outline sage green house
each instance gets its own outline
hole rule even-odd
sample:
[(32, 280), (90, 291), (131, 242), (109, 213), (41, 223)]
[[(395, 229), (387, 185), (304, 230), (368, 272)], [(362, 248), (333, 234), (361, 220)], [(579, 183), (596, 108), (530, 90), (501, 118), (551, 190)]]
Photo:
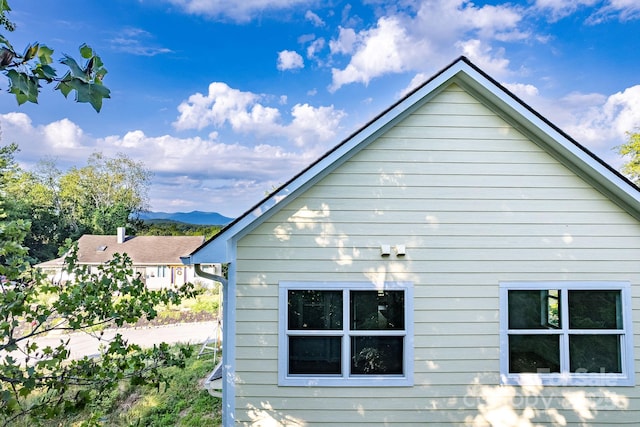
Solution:
[(262, 426), (539, 426), (598, 426), (637, 425), (640, 419), (640, 392), (635, 379), (639, 361), (640, 303), (640, 193), (638, 188), (516, 97), (466, 59), (461, 57), (315, 162), (182, 261), (189, 264), (229, 263), (228, 276), (224, 291), (223, 408), (225, 425)]

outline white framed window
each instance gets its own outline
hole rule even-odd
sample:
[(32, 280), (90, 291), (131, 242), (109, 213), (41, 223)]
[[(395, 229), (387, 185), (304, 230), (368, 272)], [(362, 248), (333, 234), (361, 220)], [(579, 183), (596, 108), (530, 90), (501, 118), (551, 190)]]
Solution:
[(565, 386), (635, 386), (634, 375), (633, 342), (630, 287), (628, 282), (561, 282), (500, 282), (500, 367), (502, 384), (535, 384)]
[(160, 266), (157, 266), (157, 277), (161, 278), (165, 278), (167, 275), (167, 266), (162, 265), (158, 265)]
[(413, 386), (413, 287), (411, 283), (401, 282), (388, 282), (381, 286), (363, 282), (281, 282), (279, 290), (279, 386)]

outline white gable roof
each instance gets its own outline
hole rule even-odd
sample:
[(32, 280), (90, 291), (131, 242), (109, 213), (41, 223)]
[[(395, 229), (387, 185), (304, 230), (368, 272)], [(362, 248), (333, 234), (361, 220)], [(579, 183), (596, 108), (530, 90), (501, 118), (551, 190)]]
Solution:
[(233, 261), (235, 254), (235, 241), (248, 233), (301, 193), (328, 174), (387, 130), (426, 103), (451, 83), (456, 83), (463, 88), (525, 135), (605, 194), (636, 218), (640, 219), (640, 191), (635, 185), (530, 107), (464, 57), (461, 57), (360, 129), (226, 227), (218, 234), (198, 248), (188, 257), (183, 258), (183, 262), (193, 264)]

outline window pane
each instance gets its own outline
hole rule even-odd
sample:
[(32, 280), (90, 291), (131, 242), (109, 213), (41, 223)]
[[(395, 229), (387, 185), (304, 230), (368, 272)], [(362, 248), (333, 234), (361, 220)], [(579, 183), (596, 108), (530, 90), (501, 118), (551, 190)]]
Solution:
[(288, 290), (288, 330), (337, 330), (342, 329), (342, 291), (297, 290)]
[(555, 373), (560, 372), (559, 335), (509, 335), (509, 373)]
[(289, 339), (289, 374), (341, 374), (341, 337), (305, 337), (291, 336)]
[(352, 291), (350, 294), (350, 316), (351, 328), (354, 330), (404, 330), (404, 291)]
[(351, 374), (359, 375), (360, 374), (376, 375), (383, 374), (403, 374), (403, 337), (352, 337), (351, 342)]
[(568, 292), (569, 318), (569, 327), (575, 329), (622, 329), (621, 291), (617, 290), (610, 291), (604, 290), (571, 290)]
[(509, 290), (508, 295), (508, 303), (509, 329), (556, 329), (561, 327), (560, 316), (560, 292), (557, 290)]
[(616, 335), (569, 335), (569, 344), (570, 366), (571, 372), (586, 373), (586, 372), (599, 373), (622, 373), (620, 336)]

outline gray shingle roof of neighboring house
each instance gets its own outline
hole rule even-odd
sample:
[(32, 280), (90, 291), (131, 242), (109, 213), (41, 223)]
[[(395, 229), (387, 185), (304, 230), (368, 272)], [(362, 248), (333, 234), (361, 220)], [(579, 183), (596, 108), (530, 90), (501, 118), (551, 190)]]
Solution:
[[(117, 235), (83, 235), (78, 241), (78, 262), (84, 264), (101, 264), (111, 260), (115, 253), (127, 254), (132, 261), (134, 265), (174, 264), (181, 265), (180, 257), (190, 254), (204, 242), (204, 236), (129, 236), (121, 243), (117, 243)], [(39, 267), (58, 266), (62, 264), (64, 257), (38, 264)]]

